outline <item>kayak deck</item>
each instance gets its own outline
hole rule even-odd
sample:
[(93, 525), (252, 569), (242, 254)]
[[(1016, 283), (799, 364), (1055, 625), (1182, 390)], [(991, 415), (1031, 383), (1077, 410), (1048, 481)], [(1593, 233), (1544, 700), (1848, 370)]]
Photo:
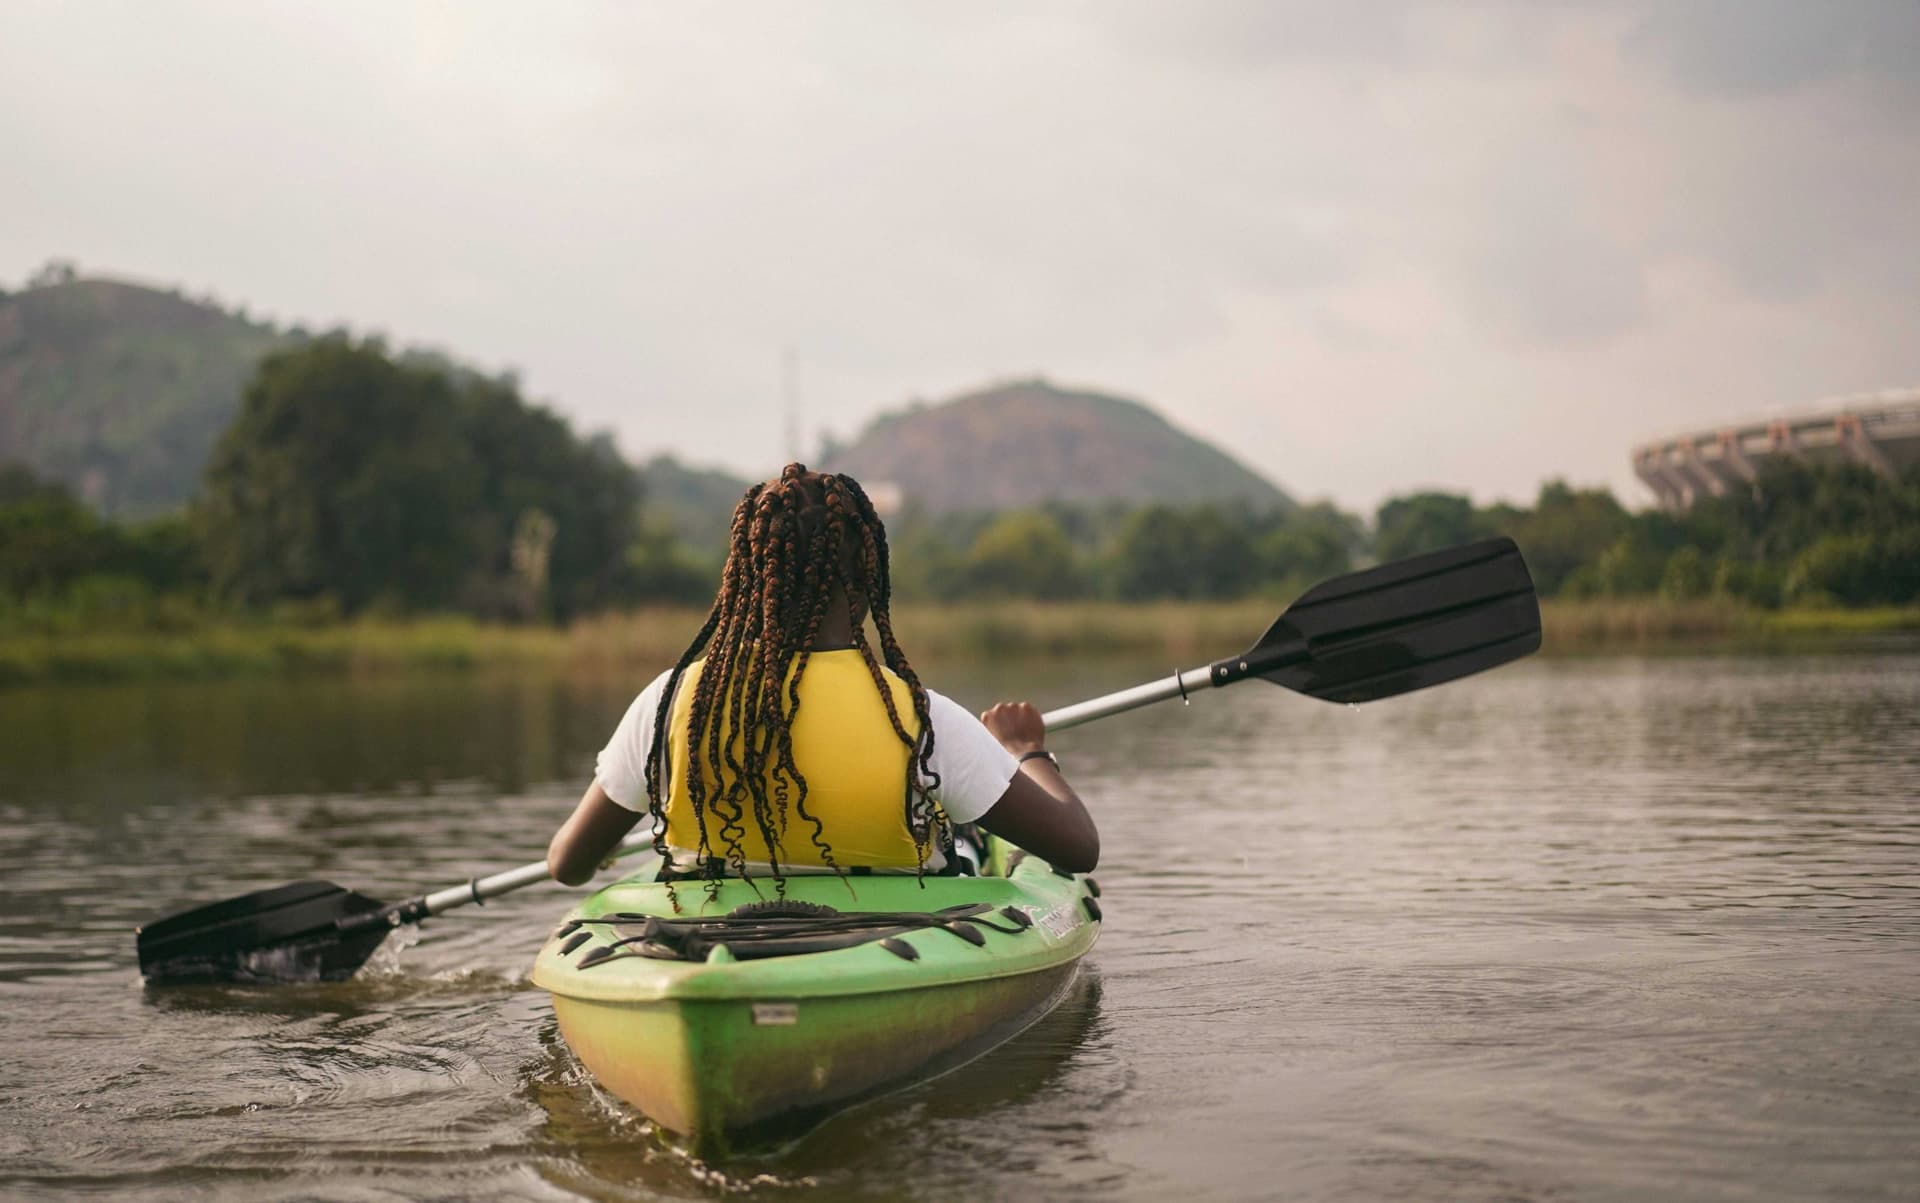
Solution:
[[(943, 1071), (990, 1049), (1047, 1013), (1067, 991), (1099, 928), (1098, 885), (997, 844), (988, 861), (1005, 875), (916, 878), (910, 875), (788, 877), (785, 901), (832, 908), (840, 917), (794, 921), (796, 931), (849, 926), (852, 913), (878, 913), (871, 938), (842, 948), (766, 956), (742, 939), (737, 958), (726, 931), (779, 926), (757, 920), (756, 911), (707, 927), (712, 919), (773, 898), (771, 882), (725, 881), (710, 899), (705, 882), (677, 882), (678, 915), (665, 886), (636, 875), (593, 894), (563, 920), (535, 961), (533, 982), (551, 993), (562, 1036), (601, 1085), (704, 1154), (756, 1143), (803, 1127), (846, 1105)], [(699, 926), (701, 960), (676, 959), (649, 935), (647, 917)]]

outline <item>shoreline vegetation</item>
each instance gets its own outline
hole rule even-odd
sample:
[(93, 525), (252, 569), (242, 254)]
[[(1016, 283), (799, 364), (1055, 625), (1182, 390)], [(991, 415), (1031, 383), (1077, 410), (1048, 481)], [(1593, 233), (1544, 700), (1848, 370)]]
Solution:
[[(261, 359), (188, 497), (146, 521), (82, 499), (87, 475), (39, 476), (45, 466), (0, 465), (0, 681), (278, 676), (482, 669), (631, 677), (674, 660), (694, 631), (729, 554), (737, 504), (750, 486), (723, 473), (636, 472), (607, 436), (586, 436), (521, 394), (519, 384), (340, 332), (276, 349)], [(1191, 665), (1238, 653), (1256, 638), (1288, 595), (1357, 568), (1505, 534), (1521, 546), (1545, 608), (1549, 653), (1803, 645), (1920, 629), (1920, 468), (1774, 457), (1758, 467), (1749, 487), (1697, 498), (1683, 511), (1631, 511), (1608, 491), (1546, 480), (1532, 503), (1477, 505), (1468, 495), (1426, 490), (1387, 498), (1369, 520), (1332, 504), (1162, 488), (1126, 495), (1078, 470), (1059, 478), (1053, 501), (1015, 504), (1034, 468), (969, 472), (958, 496), (979, 508), (939, 510), (928, 469), (874, 466), (878, 476), (915, 482), (886, 520), (898, 630), (919, 664), (1001, 657), (1119, 657)], [(1059, 394), (1031, 381), (991, 429), (1030, 446), (1077, 445), (1075, 463), (1114, 465), (1097, 431), (1155, 417), (1132, 402)], [(946, 420), (988, 393), (884, 419), (889, 424)], [(1056, 400), (1080, 416), (1042, 419)], [(1029, 440), (1007, 422), (1033, 420)]]
[[(509, 668), (588, 676), (656, 669), (673, 662), (701, 620), (702, 612), (687, 608), (653, 608), (586, 618), (563, 627), (496, 624), (455, 616), (403, 620), (371, 618), (311, 625), (268, 621), (214, 622), (173, 631), (115, 630), (0, 634), (0, 687), (47, 682), (354, 675)], [(896, 605), (895, 628), (918, 662), (1101, 655), (1158, 655), (1188, 668), (1251, 644), (1282, 607), (1272, 599), (1255, 599), (1140, 603), (1011, 601)], [(1866, 637), (1920, 632), (1920, 607), (1765, 609), (1722, 600), (1603, 599), (1574, 601), (1543, 600), (1544, 652), (1553, 655), (1750, 650), (1827, 650)]]

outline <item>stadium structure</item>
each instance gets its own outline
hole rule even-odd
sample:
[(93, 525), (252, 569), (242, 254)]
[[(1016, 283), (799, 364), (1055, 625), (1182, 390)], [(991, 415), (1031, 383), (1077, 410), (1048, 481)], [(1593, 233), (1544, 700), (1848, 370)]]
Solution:
[(1891, 477), (1920, 462), (1920, 387), (1831, 398), (1796, 415), (1773, 417), (1676, 435), (1641, 444), (1632, 453), (1635, 474), (1654, 492), (1663, 508), (1682, 511), (1702, 496), (1720, 496), (1735, 488), (1751, 487), (1763, 462), (1786, 457), (1812, 462), (1855, 462)]

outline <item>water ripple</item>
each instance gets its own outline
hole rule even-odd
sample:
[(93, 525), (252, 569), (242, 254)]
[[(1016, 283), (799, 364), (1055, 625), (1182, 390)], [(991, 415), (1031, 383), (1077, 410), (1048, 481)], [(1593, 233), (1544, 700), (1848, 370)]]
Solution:
[[(224, 1198), (861, 1199), (1889, 1198), (1920, 1179), (1920, 654), (1542, 662), (1354, 711), (1259, 689), (1116, 718), (1057, 741), (1103, 825), (1106, 928), (1076, 996), (995, 1056), (836, 1118), (798, 1146), (716, 1166), (688, 1158), (590, 1080), (562, 1043), (527, 963), (567, 898), (551, 888), (436, 921), (392, 939), (355, 981), (311, 987), (142, 989), (129, 932), (158, 913), (310, 876), (392, 900), (537, 857), (627, 698), (624, 692), (537, 682), (279, 683), (0, 691), (0, 1193)], [(970, 701), (1024, 689), (1045, 703), (1131, 682), (1129, 665), (1021, 684), (997, 666), (991, 679), (950, 683)]]

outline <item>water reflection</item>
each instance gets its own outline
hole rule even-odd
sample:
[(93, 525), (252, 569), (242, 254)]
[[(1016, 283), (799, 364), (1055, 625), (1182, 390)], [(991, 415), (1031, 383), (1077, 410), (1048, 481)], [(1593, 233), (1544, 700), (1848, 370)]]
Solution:
[(625, 690), (616, 681), (597, 685), (541, 676), (485, 674), (291, 682), (280, 681), (51, 687), (0, 691), (0, 796), (13, 804), (54, 804), (107, 822), (122, 810), (129, 791), (137, 792), (144, 806), (266, 794), (361, 795), (371, 793), (431, 794), (442, 787), (463, 784), (507, 791), (583, 775), (609, 732), (608, 712)]
[[(1054, 1195), (1060, 1187), (1119, 1183), (1125, 1168), (1108, 1162), (1093, 1141), (1104, 1106), (1125, 1091), (1126, 1074), (1107, 1054), (1107, 1036), (1101, 1020), (1101, 982), (1097, 969), (1083, 972), (1055, 1010), (992, 1054), (935, 1079), (845, 1110), (786, 1146), (710, 1165), (689, 1157), (635, 1113), (596, 1087), (566, 1050), (554, 1025), (544, 1025), (539, 1036), (545, 1056), (526, 1081), (526, 1092), (547, 1117), (539, 1134), (544, 1173), (552, 1182), (597, 1199), (707, 1198), (715, 1192), (778, 1188), (778, 1195), (837, 1199), (984, 1198), (1000, 1193), (1008, 1173), (1020, 1174), (1038, 1198)], [(1060, 1177), (1052, 1167), (1061, 1158), (1075, 1168)], [(1038, 1136), (1048, 1152), (1043, 1159), (1030, 1151)], [(929, 1174), (929, 1153), (936, 1155), (938, 1172)], [(1008, 1132), (1023, 1134), (1009, 1144)]]
[[(355, 981), (311, 987), (142, 991), (133, 972), (133, 926), (184, 906), (312, 876), (392, 900), (537, 858), (629, 697), (629, 686), (504, 676), (0, 690), (0, 1193), (699, 1199), (733, 1189), (776, 1197), (1371, 1198), (1387, 1196), (1873, 1198), (1920, 1179), (1920, 750), (1920, 653), (1847, 657), (1546, 660), (1356, 710), (1304, 701), (1258, 683), (1064, 732), (1054, 744), (1103, 822), (1107, 923), (1079, 996), (997, 1055), (832, 1120), (791, 1150), (712, 1168), (677, 1156), (587, 1080), (554, 1034), (550, 1005), (524, 979), (532, 954), (572, 896), (545, 886), (399, 934)], [(1005, 695), (1056, 705), (1165, 674), (1166, 664), (1033, 664), (928, 671), (936, 686), (977, 708)]]

